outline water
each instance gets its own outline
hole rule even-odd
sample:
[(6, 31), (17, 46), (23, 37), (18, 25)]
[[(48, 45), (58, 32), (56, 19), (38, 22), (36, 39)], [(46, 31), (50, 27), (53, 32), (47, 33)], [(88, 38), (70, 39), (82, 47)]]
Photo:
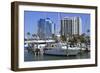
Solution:
[(26, 49), (24, 52), (24, 60), (25, 62), (32, 61), (41, 61), (54, 60), (63, 60), (76, 59), (86, 59), (90, 58), (90, 52), (82, 52), (82, 54), (80, 54), (73, 56), (57, 56), (45, 55), (41, 55), (35, 56), (33, 52), (30, 51), (29, 53)]

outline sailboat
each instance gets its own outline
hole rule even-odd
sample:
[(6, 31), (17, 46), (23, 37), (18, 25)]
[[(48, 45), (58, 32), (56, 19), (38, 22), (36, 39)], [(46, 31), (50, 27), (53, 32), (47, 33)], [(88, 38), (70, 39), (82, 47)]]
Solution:
[(65, 43), (56, 43), (51, 45), (53, 45), (53, 48), (52, 46), (50, 47), (46, 47), (47, 50), (44, 51), (44, 54), (50, 55), (63, 56), (77, 55), (80, 51), (80, 48), (78, 47), (72, 47), (68, 46), (68, 48)]

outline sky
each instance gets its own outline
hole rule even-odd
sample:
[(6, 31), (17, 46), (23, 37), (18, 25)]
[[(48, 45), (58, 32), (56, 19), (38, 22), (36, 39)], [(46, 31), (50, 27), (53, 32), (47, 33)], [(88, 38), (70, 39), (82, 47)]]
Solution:
[(28, 31), (29, 32), (32, 34), (36, 34), (37, 32), (38, 26), (37, 28), (38, 21), (41, 17), (43, 19), (50, 18), (50, 20), (52, 20), (55, 25), (56, 23), (56, 30), (57, 28), (56, 33), (59, 34), (60, 28), (60, 20), (64, 18), (65, 17), (80, 17), (82, 22), (82, 33), (86, 33), (89, 28), (90, 30), (90, 14), (76, 13), (70, 13), (58, 12), (60, 13), (56, 12), (50, 12), (36, 11), (24, 11), (24, 33), (26, 37)]

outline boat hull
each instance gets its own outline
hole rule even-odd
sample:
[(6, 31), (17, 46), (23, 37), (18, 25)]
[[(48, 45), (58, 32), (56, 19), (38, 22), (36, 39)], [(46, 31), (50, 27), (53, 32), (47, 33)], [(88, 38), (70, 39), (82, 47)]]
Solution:
[(58, 55), (63, 56), (76, 55), (81, 51), (78, 49), (67, 49), (69, 50), (63, 49), (48, 49), (50, 50), (45, 50), (44, 54), (52, 55), (56, 55), (60, 56)]

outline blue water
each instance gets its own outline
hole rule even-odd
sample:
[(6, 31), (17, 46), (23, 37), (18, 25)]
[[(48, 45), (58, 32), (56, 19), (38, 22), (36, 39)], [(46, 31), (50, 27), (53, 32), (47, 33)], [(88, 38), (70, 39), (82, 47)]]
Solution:
[(90, 52), (82, 52), (82, 54), (80, 54), (73, 56), (57, 56), (45, 55), (41, 55), (35, 56), (33, 52), (29, 51), (29, 53), (26, 49), (24, 52), (24, 61), (28, 62), (29, 61), (41, 61), (54, 60), (63, 60), (76, 59), (86, 59), (90, 58)]

